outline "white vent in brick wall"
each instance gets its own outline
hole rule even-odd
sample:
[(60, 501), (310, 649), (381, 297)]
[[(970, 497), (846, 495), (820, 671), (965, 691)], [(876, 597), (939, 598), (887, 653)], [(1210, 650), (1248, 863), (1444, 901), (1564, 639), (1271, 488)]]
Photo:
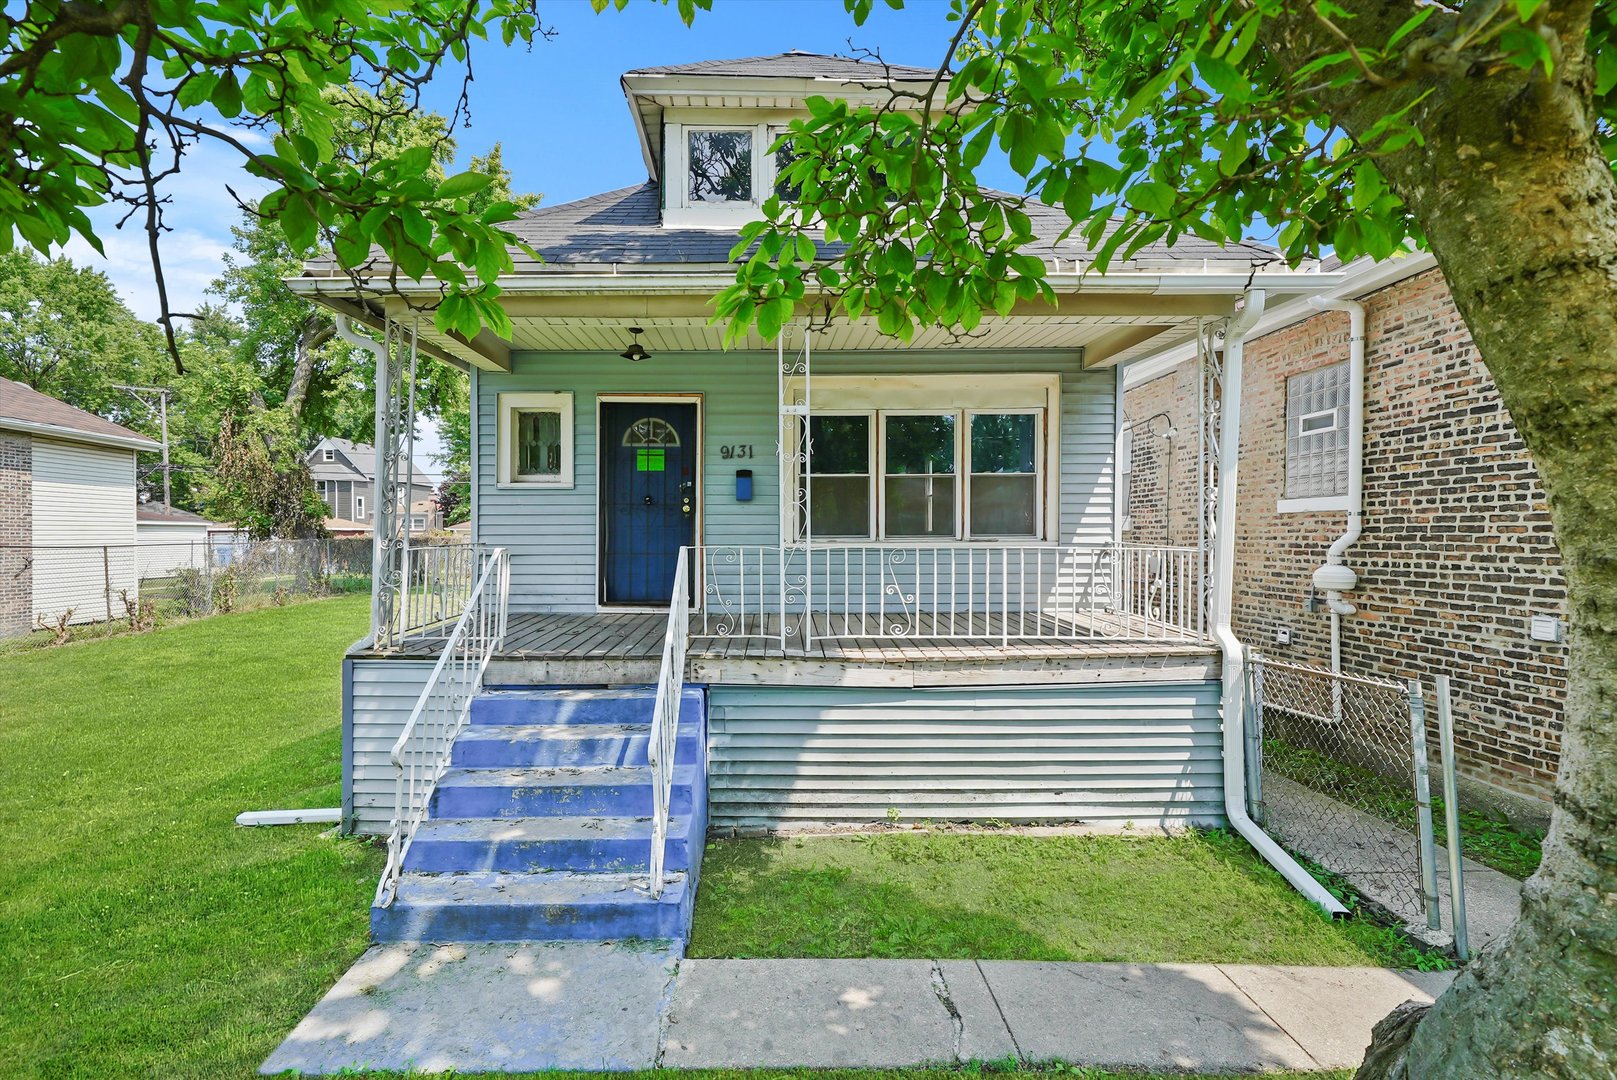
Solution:
[(1532, 615), (1530, 622), (1530, 635), (1532, 640), (1541, 642), (1558, 643), (1564, 641), (1564, 623), (1553, 615)]

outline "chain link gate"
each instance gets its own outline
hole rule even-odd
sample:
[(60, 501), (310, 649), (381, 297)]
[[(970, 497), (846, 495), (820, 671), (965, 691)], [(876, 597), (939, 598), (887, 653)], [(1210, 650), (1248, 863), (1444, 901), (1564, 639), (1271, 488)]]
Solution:
[[(1250, 815), (1282, 844), (1342, 878), (1408, 924), (1440, 930), (1441, 917), (1424, 698), (1420, 684), (1341, 673), (1252, 654), (1247, 669), (1247, 802)], [(1445, 744), (1443, 756), (1446, 780), (1453, 754)], [(1457, 854), (1458, 832), (1451, 828), (1447, 839)]]

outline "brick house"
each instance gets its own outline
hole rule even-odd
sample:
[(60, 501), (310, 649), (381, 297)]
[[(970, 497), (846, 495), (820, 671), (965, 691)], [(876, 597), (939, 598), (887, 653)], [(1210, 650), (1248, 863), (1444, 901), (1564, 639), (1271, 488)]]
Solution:
[[(1566, 673), (1566, 588), (1539, 476), (1430, 255), (1414, 255), (1376, 265), (1366, 260), (1347, 265), (1337, 296), (1362, 302), (1365, 314), (1362, 534), (1344, 556), (1360, 580), (1349, 598), (1358, 611), (1341, 619), (1343, 670), (1399, 678), (1452, 677), (1458, 758), (1469, 797), (1528, 820), (1546, 818), (1557, 767)], [(1252, 647), (1284, 659), (1322, 665), (1329, 662), (1329, 622), (1310, 578), (1346, 525), (1350, 315), (1298, 301), (1271, 309), (1246, 342), (1234, 599), (1236, 632)], [(1127, 500), (1122, 536), (1137, 543), (1196, 543), (1198, 536), (1198, 373), (1193, 355), (1184, 349), (1167, 351), (1131, 367), (1125, 381)]]

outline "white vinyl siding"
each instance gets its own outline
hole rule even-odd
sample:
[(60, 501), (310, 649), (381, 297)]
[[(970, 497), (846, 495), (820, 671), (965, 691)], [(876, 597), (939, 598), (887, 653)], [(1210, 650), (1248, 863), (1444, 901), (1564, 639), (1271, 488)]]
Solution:
[(71, 608), (74, 623), (102, 620), (125, 613), (118, 591), (125, 588), (133, 599), (137, 594), (135, 507), (136, 503), (135, 453), (130, 450), (102, 448), (35, 437), (32, 444), (32, 474), (33, 612), (53, 622)]
[(966, 690), (876, 689), (717, 686), (710, 688), (710, 792), (712, 825), (738, 827), (887, 820), (892, 809), (907, 823), (927, 820), (1080, 821), (1118, 825), (1217, 824), (1223, 817), (1219, 681), (1143, 682), (1054, 688), (974, 687)]
[(200, 570), (208, 564), (207, 525), (199, 523), (178, 524), (137, 522), (137, 560), (140, 578), (145, 579), (172, 576), (176, 571), (189, 569)]
[[(775, 545), (779, 540), (778, 414), (775, 353), (660, 353), (641, 365), (595, 354), (517, 353), (511, 374), (481, 372), (477, 383), (476, 516), (480, 543), (510, 547), (512, 555), (512, 611), (596, 611), (597, 394), (702, 394), (704, 444), (701, 542), (713, 545)], [(1111, 539), (1113, 516), (1112, 460), (1115, 444), (1115, 373), (1108, 369), (1082, 371), (1076, 351), (1017, 351), (1001, 353), (962, 350), (814, 354), (814, 373), (821, 376), (946, 374), (1059, 373), (1060, 448), (1048, 458), (1059, 463), (1059, 512), (1055, 540), (1104, 542)], [(572, 392), (575, 397), (573, 488), (540, 490), (497, 487), (498, 395), (515, 392)], [(749, 503), (735, 500), (737, 468), (752, 470), (755, 497)], [(736, 458), (736, 447), (749, 447), (751, 457)]]
[(407, 721), (435, 663), (431, 660), (352, 659), (347, 664), (344, 710), (344, 808), (349, 828), (358, 833), (374, 835), (386, 833), (395, 807), (396, 771), (390, 760), (391, 749)]

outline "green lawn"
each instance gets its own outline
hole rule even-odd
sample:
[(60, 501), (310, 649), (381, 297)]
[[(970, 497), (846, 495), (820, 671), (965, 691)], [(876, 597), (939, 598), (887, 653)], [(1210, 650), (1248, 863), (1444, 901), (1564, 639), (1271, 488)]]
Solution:
[(0, 876), (0, 964), (8, 985), (0, 1000), (0, 1076), (247, 1076), (362, 949), (380, 855), (357, 842), (320, 838), (318, 826), (242, 829), (231, 821), (240, 810), (338, 805), (340, 772), (340, 656), (367, 628), (366, 598), (346, 597), (202, 619), (154, 632), (0, 657), (0, 831), (7, 843)]
[(1175, 837), (1037, 836), (1007, 831), (981, 833), (894, 833), (712, 842), (706, 852), (689, 955), (701, 957), (910, 957), (1155, 962), (1227, 962), (1320, 965), (1445, 966), (1438, 958), (1415, 950), (1398, 932), (1361, 920), (1331, 922), (1299, 896), (1241, 840), (1229, 833), (1192, 833)]

